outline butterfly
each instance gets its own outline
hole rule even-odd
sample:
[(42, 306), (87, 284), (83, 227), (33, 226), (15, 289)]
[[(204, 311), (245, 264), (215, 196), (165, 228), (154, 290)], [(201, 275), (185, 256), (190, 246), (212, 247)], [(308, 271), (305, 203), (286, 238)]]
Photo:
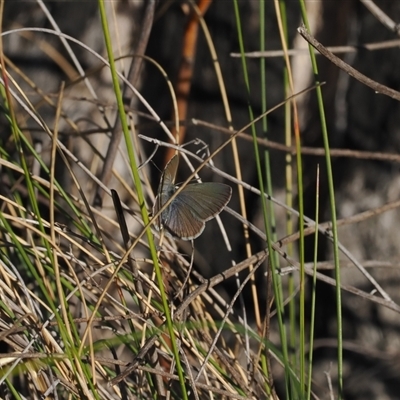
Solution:
[[(188, 184), (172, 201), (161, 214), (156, 224), (157, 229), (162, 228), (173, 237), (185, 240), (191, 240), (197, 238), (203, 231), (205, 227), (205, 223), (218, 215), (231, 199), (232, 189), (229, 185), (211, 182)], [(162, 174), (153, 208), (153, 215), (155, 215), (162, 207), (174, 194), (179, 188), (175, 185), (175, 181), (179, 160), (179, 155), (174, 155), (166, 166)]]

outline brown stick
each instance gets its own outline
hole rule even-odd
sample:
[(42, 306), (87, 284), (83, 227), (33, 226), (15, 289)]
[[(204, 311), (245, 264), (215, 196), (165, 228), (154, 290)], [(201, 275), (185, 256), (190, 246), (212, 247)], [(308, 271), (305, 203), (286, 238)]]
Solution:
[(297, 29), (301, 36), (312, 46), (334, 64), (348, 74), (367, 86), (373, 89), (375, 92), (383, 94), (392, 98), (396, 100), (400, 101), (400, 92), (394, 90), (371, 79), (364, 75), (360, 72), (352, 67), (336, 56), (320, 43), (310, 34), (309, 34), (304, 26), (302, 26)]
[[(200, 11), (200, 15), (192, 11), (186, 26), (183, 40), (181, 61), (176, 86), (177, 99), (178, 117), (180, 121), (186, 119), (188, 106), (188, 102), (191, 86), (195, 61), (199, 24), (199, 18), (203, 17), (211, 3), (213, 0), (199, 0), (198, 4), (198, 8)], [(179, 130), (179, 135), (176, 139), (178, 143), (183, 143), (185, 138), (186, 128), (182, 125)], [(175, 151), (172, 149), (167, 149), (166, 162), (171, 159)], [(172, 133), (175, 137), (178, 134), (173, 127)]]

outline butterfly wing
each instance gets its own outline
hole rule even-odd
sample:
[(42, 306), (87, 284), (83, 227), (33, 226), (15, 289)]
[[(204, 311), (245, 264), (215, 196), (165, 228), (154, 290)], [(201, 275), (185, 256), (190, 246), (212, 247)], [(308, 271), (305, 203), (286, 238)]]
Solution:
[[(176, 190), (174, 184), (178, 166), (179, 162), (179, 157), (175, 154), (167, 164), (162, 174), (160, 181), (156, 198), (153, 207), (153, 215), (155, 215), (169, 199), (173, 195)], [(159, 229), (164, 222), (165, 217), (166, 219), (166, 215), (168, 208), (162, 212), (161, 218), (162, 224), (159, 218), (155, 226)]]
[(218, 183), (197, 183), (186, 186), (176, 197), (167, 208), (163, 214), (162, 218), (164, 229), (173, 236), (186, 240), (191, 240), (197, 238), (203, 231), (205, 227), (205, 222), (215, 217), (224, 208), (231, 198), (232, 190), (230, 186)]
[[(156, 228), (162, 227), (173, 236), (186, 240), (191, 240), (197, 238), (203, 231), (205, 226), (205, 222), (213, 218), (222, 211), (231, 198), (232, 190), (230, 186), (223, 184), (209, 182), (211, 183), (196, 183), (188, 185), (184, 188), (161, 214), (161, 218), (157, 221)], [(153, 215), (157, 213), (169, 199), (176, 193), (175, 180), (179, 159), (176, 154), (168, 163), (163, 171), (153, 209)]]
[(184, 240), (191, 240), (197, 238), (203, 231), (205, 226), (205, 222), (198, 218), (193, 214), (193, 210), (190, 203), (186, 203), (181, 200), (178, 195), (172, 202), (163, 214), (162, 220), (164, 229), (174, 237)]
[(230, 200), (232, 193), (232, 188), (229, 186), (224, 184), (212, 182), (207, 182), (205, 183), (195, 183), (186, 186), (181, 193), (177, 195), (177, 200), (181, 203), (187, 206), (194, 217), (205, 222), (213, 218), (222, 211), (222, 210)]
[(168, 186), (172, 184), (174, 184), (179, 163), (179, 159), (178, 155), (174, 155), (167, 164), (163, 172), (162, 177), (160, 184), (164, 189), (164, 186)]

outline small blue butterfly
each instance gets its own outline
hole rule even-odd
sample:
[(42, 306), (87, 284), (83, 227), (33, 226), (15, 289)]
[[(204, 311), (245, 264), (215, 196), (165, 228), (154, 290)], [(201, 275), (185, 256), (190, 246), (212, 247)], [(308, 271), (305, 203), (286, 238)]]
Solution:
[[(226, 184), (218, 183), (208, 182), (206, 183), (195, 183), (189, 184), (178, 194), (161, 214), (156, 225), (158, 229), (162, 228), (173, 237), (185, 240), (191, 240), (197, 238), (203, 231), (205, 227), (205, 223), (218, 215), (231, 199), (232, 192), (232, 188)], [(162, 207), (174, 194), (178, 188), (175, 184), (175, 179), (179, 162), (179, 156), (175, 155), (167, 164), (162, 174), (156, 199), (153, 208), (153, 215), (155, 215)]]

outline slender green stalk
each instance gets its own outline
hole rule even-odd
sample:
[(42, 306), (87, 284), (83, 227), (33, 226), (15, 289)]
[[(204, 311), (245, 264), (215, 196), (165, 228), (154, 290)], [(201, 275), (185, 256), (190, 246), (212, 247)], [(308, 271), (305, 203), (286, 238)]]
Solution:
[[(261, 91), (261, 113), (265, 112), (267, 109), (266, 82), (266, 61), (264, 57), (260, 57), (260, 69)], [(260, 51), (265, 51), (265, 37), (266, 33), (265, 26), (265, 0), (259, 0), (260, 40)], [(264, 152), (267, 193), (271, 196), (273, 195), (272, 186), (272, 181), (270, 165), (269, 151), (265, 150)], [(272, 202), (269, 205), (269, 215), (270, 215), (273, 234), (272, 241), (276, 241), (276, 228), (275, 216)], [(264, 352), (262, 355), (261, 366), (266, 376), (270, 375), (272, 371), (268, 371), (268, 364), (266, 357), (268, 356), (268, 352)], [(266, 115), (261, 121), (262, 123), (262, 130), (264, 138), (267, 138), (268, 126), (268, 119)], [(270, 389), (266, 383), (266, 389), (267, 393), (270, 393)], [(278, 257), (276, 257), (276, 265), (278, 265)]]
[(166, 296), (160, 266), (158, 261), (157, 252), (153, 237), (149, 224), (149, 219), (148, 212), (146, 207), (140, 178), (137, 166), (136, 158), (124, 108), (121, 90), (119, 84), (112, 47), (105, 8), (104, 4), (104, 0), (98, 0), (104, 36), (108, 55), (115, 94), (122, 127), (127, 150), (139, 203), (141, 214), (144, 224), (147, 228), (146, 232), (150, 251), (154, 266), (161, 297), (169, 334), (171, 338), (172, 350), (175, 358), (176, 366), (183, 398), (187, 400), (187, 393), (185, 385), (185, 380), (179, 354), (173, 323)]
[(22, 400), (22, 398), (18, 390), (17, 391), (12, 383), (14, 380), (13, 378), (12, 380), (6, 379), (6, 383), (12, 397), (13, 398), (16, 400)]
[(310, 400), (311, 396), (312, 367), (313, 357), (314, 327), (315, 329), (315, 314), (316, 292), (316, 277), (318, 257), (318, 240), (319, 208), (319, 166), (317, 166), (316, 196), (315, 223), (316, 227), (315, 231), (314, 244), (314, 256), (313, 279), (312, 289), (311, 308), (310, 333), (309, 348), (308, 382), (307, 387), (307, 399)]
[[(266, 73), (265, 68), (266, 62), (264, 57), (260, 57), (260, 69), (261, 91), (261, 106), (262, 112), (266, 111), (267, 107), (266, 90)], [(265, 1), (261, 0), (259, 2), (259, 10), (260, 32), (260, 50), (261, 52), (265, 50)], [(267, 134), (267, 117), (262, 118), (262, 129), (265, 135)]]
[[(299, 345), (300, 367), (300, 383), (301, 391), (303, 394), (305, 382), (305, 281), (304, 258), (304, 227), (302, 222), (304, 218), (303, 185), (303, 181), (301, 147), (301, 142), (296, 101), (294, 99), (292, 103), (293, 107), (294, 131), (296, 146), (296, 156), (297, 178), (298, 198), (299, 220), (299, 252), (300, 274), (299, 310)], [(281, 13), (282, 7), (282, 3), (275, 1), (275, 10), (278, 16), (277, 20), (286, 64), (288, 71), (287, 75), (291, 92), (294, 92), (294, 84), (292, 76), (291, 67), (287, 52), (288, 48), (286, 35), (283, 24), (284, 20)], [(292, 384), (291, 389), (296, 390)]]
[[(261, 112), (263, 113), (267, 110), (266, 85), (266, 67), (265, 58), (261, 56), (260, 61), (261, 94)], [(272, 175), (271, 171), (270, 154), (268, 149), (264, 151), (264, 159), (266, 187), (266, 193), (272, 197), (273, 195)], [(260, 0), (260, 51), (265, 51), (265, 0)], [(266, 204), (268, 208), (267, 211), (271, 227), (272, 236), (271, 238), (274, 243), (277, 239), (275, 214), (273, 204), (274, 203), (270, 202)], [(268, 129), (267, 116), (262, 117), (262, 131), (264, 138), (267, 138)], [(273, 253), (275, 260), (275, 267), (279, 268), (279, 257), (275, 252)]]
[[(272, 277), (275, 296), (280, 337), (282, 346), (283, 360), (285, 365), (286, 389), (286, 397), (289, 398), (289, 386), (290, 378), (288, 362), (288, 355), (286, 333), (284, 322), (284, 310), (282, 289), (280, 276), (276, 272), (276, 266), (274, 253), (272, 246), (271, 222), (269, 218), (265, 196), (260, 196), (261, 200), (265, 231), (267, 236), (267, 242), (269, 253)], [(241, 55), (243, 74), (245, 82), (248, 99), (250, 99), (251, 92), (246, 62), (244, 55), (244, 44), (241, 25), (240, 14), (237, 0), (233, 0), (238, 35), (238, 39)], [(251, 128), (253, 139), (255, 160), (257, 171), (257, 175), (261, 193), (265, 193), (264, 181), (261, 167), (261, 163), (258, 145), (257, 142), (257, 136), (254, 124), (252, 124)], [(254, 115), (250, 102), (248, 107), (250, 120), (254, 120)]]
[[(333, 244), (335, 271), (336, 287), (337, 328), (337, 335), (338, 347), (337, 351), (338, 363), (338, 399), (341, 399), (343, 395), (343, 350), (342, 335), (343, 331), (342, 322), (342, 309), (341, 292), (340, 283), (341, 285), (338, 240), (334, 186), (328, 134), (325, 115), (324, 105), (322, 95), (322, 90), (319, 85), (316, 90), (319, 111), (321, 123), (322, 136), (324, 145), (329, 195), (332, 220), (332, 226)], [(318, 69), (315, 54), (313, 49), (309, 44), (310, 55), (314, 76), (318, 76)], [(307, 30), (310, 30), (305, 4), (304, 0), (299, 0), (300, 2), (302, 17)]]
[[(298, 344), (298, 336), (296, 314), (296, 296), (294, 296), (296, 284), (294, 275), (292, 272), (288, 277), (288, 294), (291, 298), (288, 305), (289, 335), (289, 346), (293, 349), (297, 348)], [(293, 168), (292, 166), (293, 158), (290, 153), (286, 153), (285, 158), (285, 183), (286, 187), (285, 196), (285, 202), (291, 209), (293, 206)], [(285, 109), (285, 146), (292, 147), (292, 136), (293, 132), (292, 127), (291, 102), (287, 102), (284, 107)], [(279, 5), (282, 24), (286, 43), (288, 43), (287, 21), (286, 4), (284, 0), (280, 0)], [(283, 79), (285, 98), (289, 96), (291, 92), (290, 88), (289, 73), (287, 66), (285, 65)], [(286, 211), (286, 234), (291, 235), (294, 230), (294, 223), (291, 211)], [(295, 370), (298, 360), (294, 351), (291, 357), (291, 365)], [(293, 243), (287, 243), (286, 252), (289, 256), (293, 256)]]
[(300, 284), (299, 301), (300, 305), (299, 310), (299, 329), (300, 369), (300, 385), (302, 392), (305, 387), (305, 276), (304, 261), (305, 257), (304, 238), (304, 209), (303, 186), (302, 176), (303, 178), (302, 168), (301, 145), (300, 137), (296, 134), (296, 161), (297, 173), (298, 197), (299, 219), (299, 252), (300, 274)]

